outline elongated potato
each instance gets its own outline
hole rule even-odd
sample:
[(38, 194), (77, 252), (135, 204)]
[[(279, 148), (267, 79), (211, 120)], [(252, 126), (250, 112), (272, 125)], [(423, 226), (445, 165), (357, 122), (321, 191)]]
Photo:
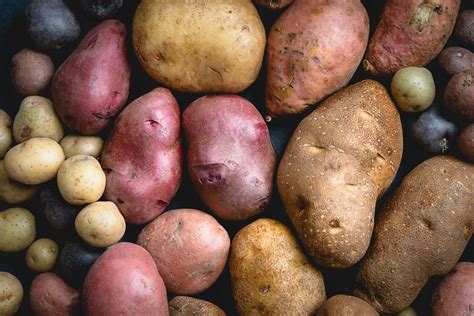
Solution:
[(372, 304), (379, 312), (392, 313), (400, 311), (410, 305), (431, 276), (446, 274), (455, 266), (472, 235), (474, 227), (473, 197), (474, 165), (448, 156), (437, 156), (420, 164), (406, 176), (399, 187), (384, 206), (380, 217), (377, 222), (374, 233), (374, 241), (358, 272), (356, 295)]
[(11, 146), (13, 142), (12, 125), (12, 121), (9, 115), (4, 111), (0, 109), (0, 158), (4, 157), (4, 156), (7, 152)]

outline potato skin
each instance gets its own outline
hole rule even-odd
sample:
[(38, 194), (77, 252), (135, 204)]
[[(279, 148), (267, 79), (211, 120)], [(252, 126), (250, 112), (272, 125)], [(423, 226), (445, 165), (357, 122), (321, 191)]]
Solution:
[(124, 106), (128, 96), (131, 70), (126, 58), (126, 30), (124, 25), (116, 20), (106, 20), (95, 27), (86, 35), (79, 45), (57, 70), (52, 83), (52, 90), (54, 105), (58, 114), (66, 126), (85, 135), (97, 134), (109, 124), (113, 118)]
[(201, 198), (216, 215), (227, 220), (243, 220), (259, 213), (265, 209), (271, 199), (276, 162), (276, 155), (271, 142), (267, 125), (255, 107), (244, 98), (235, 95), (204, 96), (190, 104), (183, 113), (183, 126), (186, 134), (188, 145), (188, 169), (195, 188)]
[(26, 48), (24, 48), (13, 56), (11, 73), (12, 83), (18, 93), (25, 95), (34, 95), (38, 94), (47, 88), (54, 74), (54, 65), (49, 56)]
[(23, 208), (16, 207), (4, 210), (0, 212), (0, 230), (2, 237), (0, 240), (0, 252), (7, 252), (5, 253), (17, 252), (25, 249), (35, 240), (36, 234), (35, 218), (31, 212)]
[(230, 239), (225, 229), (211, 216), (201, 211), (190, 209), (179, 209), (164, 213), (144, 228), (138, 237), (137, 244), (145, 248), (152, 256), (162, 277), (168, 291), (177, 294), (191, 295), (199, 293), (210, 287), (217, 279), (224, 269), (227, 260), (230, 244)]
[(281, 15), (271, 28), (268, 39), (267, 54), (267, 74), (265, 102), (269, 116), (275, 116), (301, 112), (311, 104), (318, 102), (347, 84), (355, 72), (362, 58), (368, 43), (369, 29), (369, 22), (367, 12), (359, 0), (337, 1), (315, 0), (298, 0)]
[(459, 259), (473, 232), (474, 222), (472, 204), (474, 173), (474, 165), (470, 164), (449, 156), (436, 156), (420, 164), (405, 177), (401, 184), (384, 206), (380, 217), (377, 221), (374, 232), (374, 240), (358, 271), (356, 295), (370, 303), (381, 313), (394, 313), (402, 310), (410, 305), (431, 276), (446, 274), (452, 269)]
[[(18, 279), (13, 275), (7, 272), (0, 271), (0, 296), (2, 299), (0, 302), (0, 315), (5, 316), (11, 316), (15, 314), (19, 308), (23, 299), (23, 289), (22, 285)], [(10, 300), (7, 298), (11, 296)]]
[(66, 284), (60, 277), (53, 273), (42, 273), (35, 277), (31, 285), (29, 292), (30, 305), (32, 311), (35, 316), (79, 316), (80, 308), (80, 293)]
[(57, 258), (59, 254), (59, 247), (56, 242), (50, 239), (46, 238), (41, 238), (32, 243), (29, 247), (26, 253), (25, 260), (27, 265), (31, 270), (39, 272), (45, 272), (51, 270), (54, 266), (56, 262)]
[(251, 85), (257, 77), (262, 63), (266, 40), (264, 27), (256, 9), (250, 0), (204, 0), (186, 1), (164, 0), (143, 0), (137, 9), (133, 22), (133, 44), (137, 57), (145, 71), (154, 79), (172, 89), (184, 92), (205, 93), (237, 93)]
[(10, 204), (16, 204), (24, 202), (30, 199), (35, 195), (37, 191), (37, 187), (33, 186), (26, 185), (19, 182), (13, 180), (8, 177), (4, 168), (4, 164), (3, 160), (0, 160), (0, 201)]
[(458, 139), (458, 147), (463, 156), (470, 162), (474, 162), (474, 122), (467, 127), (463, 130)]
[(432, 105), (435, 98), (435, 91), (436, 89), (433, 77), (430, 71), (423, 67), (404, 67), (398, 71), (393, 77), (391, 84), (391, 92), (396, 104), (402, 111), (411, 112), (422, 112)]
[(64, 152), (66, 160), (67, 159), (75, 155), (88, 155), (96, 158), (100, 157), (103, 147), (104, 142), (100, 137), (92, 136), (68, 135), (61, 140), (60, 145)]
[(326, 100), (299, 124), (290, 141), (280, 162), (277, 178), (278, 189), (289, 216), (298, 234), (310, 256), (323, 266), (339, 268), (352, 266), (362, 258), (369, 246), (373, 225), (376, 200), (386, 189), (393, 179), (399, 166), (403, 149), (402, 130), (399, 114), (384, 87), (375, 81), (365, 80), (342, 90)]
[(443, 71), (449, 75), (453, 76), (458, 73), (474, 68), (474, 54), (469, 50), (464, 48), (458, 47), (450, 47), (443, 50), (437, 58), (438, 63)]
[(317, 316), (337, 316), (341, 315), (348, 316), (377, 316), (379, 315), (375, 309), (369, 304), (363, 300), (353, 296), (341, 295), (335, 295), (324, 302), (321, 306), (318, 311)]
[(170, 316), (225, 316), (226, 314), (223, 310), (214, 304), (209, 302), (191, 297), (183, 296), (177, 296), (168, 302)]
[(9, 115), (5, 111), (0, 109), (0, 158), (3, 158), (11, 146), (13, 142), (12, 125), (12, 121)]
[(128, 223), (137, 224), (142, 224), (150, 221), (163, 212), (179, 188), (182, 174), (182, 147), (180, 139), (180, 114), (178, 104), (169, 90), (162, 88), (157, 88), (134, 101), (124, 109), (116, 121), (112, 131), (104, 146), (101, 161), (102, 166), (106, 173), (107, 181), (105, 193), (105, 199), (115, 202)]
[(435, 1), (415, 0), (411, 1), (399, 0), (387, 0), (381, 18), (374, 34), (370, 40), (363, 64), (365, 70), (376, 76), (393, 74), (403, 67), (412, 66), (421, 67), (426, 65), (440, 53), (452, 32), (455, 24), (461, 0), (443, 0)]
[(86, 277), (82, 294), (82, 304), (84, 316), (114, 316), (118, 315), (129, 316), (139, 315), (148, 316), (168, 316), (168, 305), (165, 287), (151, 255), (143, 248), (135, 244), (122, 242), (111, 247), (93, 264)]
[(263, 6), (269, 9), (276, 10), (282, 9), (283, 8), (293, 3), (294, 0), (255, 0), (255, 4), (256, 3), (261, 6)]
[(465, 10), (459, 14), (455, 28), (455, 34), (458, 39), (465, 45), (470, 48), (474, 48), (474, 10)]
[(444, 95), (444, 102), (443, 104), (447, 112), (457, 119), (468, 122), (474, 122), (474, 68), (464, 72), (454, 75), (448, 83)]

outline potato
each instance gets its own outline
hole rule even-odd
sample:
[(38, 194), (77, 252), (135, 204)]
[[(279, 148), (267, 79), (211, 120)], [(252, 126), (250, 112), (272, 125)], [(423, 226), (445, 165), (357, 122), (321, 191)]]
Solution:
[(123, 5), (123, 0), (82, 0), (79, 2), (84, 12), (93, 17), (104, 19), (114, 15)]
[(258, 214), (265, 209), (271, 199), (276, 161), (276, 155), (271, 142), (268, 128), (264, 120), (256, 108), (244, 98), (234, 95), (223, 95), (219, 96), (205, 96), (193, 102), (183, 113), (183, 126), (186, 134), (188, 146), (188, 169), (195, 188), (201, 198), (216, 215), (227, 220), (242, 220)]
[(116, 203), (128, 223), (137, 224), (142, 224), (150, 221), (163, 212), (177, 191), (181, 180), (182, 172), (182, 147), (180, 139), (180, 114), (178, 104), (169, 90), (162, 88), (158, 88), (148, 93), (131, 103), (119, 116), (104, 146), (101, 159), (101, 163), (107, 177), (105, 198)]
[(57, 174), (57, 182), (59, 190), (63, 198), (69, 203), (75, 205), (82, 205), (92, 203), (98, 201), (104, 192), (106, 184), (106, 177), (104, 172), (101, 167), (100, 163), (93, 157), (85, 155), (77, 155), (69, 158), (62, 163)]
[(27, 210), (27, 209), (15, 207), (16, 208), (10, 208), (0, 212), (0, 234), (3, 238), (0, 238), (0, 252), (17, 252), (27, 248), (35, 239), (36, 235), (35, 218), (32, 213)]
[(458, 47), (450, 47), (443, 50), (437, 58), (438, 63), (442, 70), (449, 75), (453, 76), (458, 73), (474, 68), (474, 54), (469, 50), (464, 48)]
[(273, 10), (281, 9), (289, 5), (294, 1), (292, 0), (255, 0), (255, 1), (257, 4)]
[(317, 0), (313, 1), (297, 1), (283, 13), (273, 25), (269, 33), (267, 51), (267, 76), (265, 98), (265, 103), (269, 115), (274, 116), (301, 112), (312, 104), (318, 102), (348, 84), (360, 63), (368, 43), (369, 29), (369, 20), (366, 10), (359, 0), (337, 1)]
[(454, 75), (449, 82), (444, 93), (444, 106), (447, 112), (455, 118), (461, 120), (468, 122), (474, 122), (474, 68), (464, 72)]
[(13, 275), (7, 272), (0, 271), (0, 315), (5, 316), (11, 316), (15, 315), (21, 304), (23, 299), (23, 289), (22, 285), (18, 279)]
[(104, 249), (96, 248), (89, 246), (82, 242), (66, 242), (61, 252), (59, 262), (61, 274), (69, 284), (79, 287), (81, 286), (89, 270), (94, 263), (104, 251)]
[(52, 83), (52, 92), (55, 108), (62, 121), (70, 128), (84, 135), (93, 135), (98, 133), (111, 123), (113, 118), (124, 106), (128, 96), (130, 79), (130, 67), (126, 58), (126, 30), (124, 25), (116, 20), (107, 20), (94, 27), (84, 38), (79, 45), (57, 70)]
[(43, 211), (47, 221), (52, 228), (56, 230), (60, 230), (65, 231), (73, 229), (76, 216), (79, 212), (81, 210), (81, 206), (71, 205), (66, 202), (62, 197), (57, 187), (56, 182), (52, 182), (47, 185), (41, 189), (40, 195), (40, 199), (44, 207)]
[(326, 100), (299, 124), (286, 149), (279, 166), (277, 179), (278, 189), (289, 216), (309, 255), (320, 264), (327, 267), (342, 268), (352, 266), (363, 257), (369, 245), (373, 228), (375, 205), (378, 197), (388, 188), (396, 173), (400, 163), (403, 149), (402, 130), (399, 114), (384, 87), (375, 81), (365, 80), (342, 90)]
[(94, 264), (86, 277), (82, 294), (82, 304), (84, 315), (89, 316), (144, 315), (163, 316), (168, 315), (168, 307), (165, 287), (151, 255), (142, 247), (129, 243), (120, 243), (109, 248)]
[(90, 204), (80, 211), (75, 220), (75, 227), (79, 236), (90, 245), (96, 247), (107, 247), (118, 242), (124, 235), (126, 228), (126, 224), (124, 219), (117, 207), (113, 202), (105, 201), (101, 201)]
[(145, 71), (153, 78), (164, 85), (178, 91), (200, 93), (236, 93), (242, 91), (254, 82), (261, 68), (266, 40), (264, 27), (256, 9), (250, 0), (226, 0), (214, 1), (204, 0), (186, 1), (164, 0), (143, 0), (138, 7), (133, 20), (133, 46), (138, 59)]
[(415, 310), (411, 307), (406, 307), (408, 308), (403, 309), (401, 312), (397, 313), (397, 316), (417, 316), (417, 314)]
[(363, 64), (365, 70), (374, 76), (395, 74), (401, 68), (409, 66), (422, 67), (426, 65), (440, 53), (453, 30), (460, 5), (461, 0), (446, 0), (432, 1), (416, 0), (412, 1), (398, 0), (387, 0), (383, 12), (374, 34), (370, 40)]
[(13, 56), (11, 63), (12, 63), (11, 76), (12, 83), (17, 92), (23, 95), (36, 95), (45, 90), (48, 86), (54, 74), (54, 65), (49, 56), (26, 48), (24, 48)]
[(459, 262), (454, 268), (441, 282), (433, 294), (432, 315), (435, 316), (463, 315), (468, 315), (473, 312), (474, 302), (474, 263), (470, 262)]
[(11, 128), (12, 126), (12, 121), (9, 115), (5, 111), (0, 109), (0, 158), (3, 158), (4, 156), (11, 146), (13, 142), (13, 137)]
[(17, 143), (20, 143), (32, 138), (36, 138), (41, 137), (46, 138), (50, 138), (58, 143), (63, 138), (64, 132), (61, 122), (54, 111), (52, 102), (46, 98), (38, 96), (30, 96), (23, 99), (18, 112), (15, 117), (13, 124), (13, 134)]
[(472, 204), (474, 173), (474, 166), (449, 156), (436, 156), (420, 164), (405, 177), (400, 185), (383, 207), (381, 214), (376, 223), (373, 242), (358, 271), (356, 295), (370, 303), (380, 313), (394, 313), (402, 310), (410, 305), (431, 276), (446, 274), (454, 267), (471, 237), (474, 227), (474, 215), (472, 211)]
[(5, 156), (4, 161), (4, 168), (9, 178), (22, 183), (32, 185), (43, 183), (53, 179), (56, 175), (62, 162), (64, 161), (64, 154), (58, 143), (48, 138), (32, 138), (11, 148)]
[(103, 141), (100, 137), (92, 136), (66, 135), (61, 141), (60, 144), (65, 154), (66, 159), (76, 155), (88, 155), (96, 158), (100, 157), (102, 151), (103, 145)]
[(379, 315), (375, 309), (371, 305), (364, 301), (358, 298), (352, 296), (342, 295), (335, 295), (324, 302), (321, 306), (318, 311), (317, 316), (337, 316), (341, 315), (348, 316), (357, 316), (361, 315), (366, 316), (377, 316)]
[(470, 124), (469, 126), (465, 128), (461, 134), (458, 139), (458, 146), (459, 150), (464, 157), (470, 162), (474, 162), (474, 124)]
[(225, 316), (226, 314), (222, 309), (215, 305), (209, 302), (191, 297), (183, 296), (177, 296), (168, 302), (170, 316)]
[(215, 282), (222, 272), (226, 263), (230, 245), (230, 239), (225, 229), (211, 216), (198, 210), (188, 209), (180, 209), (167, 212), (160, 216), (144, 228), (138, 237), (137, 244), (149, 251), (155, 261), (159, 272), (162, 277), (168, 291), (173, 293), (190, 295), (199, 293), (207, 289)]
[(455, 28), (455, 34), (458, 39), (465, 45), (470, 48), (474, 48), (474, 10), (468, 10), (461, 12), (457, 20)]
[(27, 250), (25, 259), (27, 265), (31, 270), (39, 272), (45, 272), (51, 270), (54, 266), (56, 262), (59, 252), (59, 247), (56, 242), (50, 239), (45, 238), (41, 238), (32, 243)]
[(420, 112), (426, 110), (433, 103), (435, 96), (435, 85), (433, 77), (431, 73), (428, 69), (421, 67), (405, 67), (397, 71), (391, 82), (391, 92), (395, 102), (402, 111), (411, 112)]
[(31, 310), (35, 316), (51, 316), (55, 315), (68, 316), (79, 316), (80, 308), (80, 293), (66, 284), (60, 277), (53, 273), (43, 273), (36, 276), (31, 284), (29, 295)]
[(4, 164), (3, 160), (0, 160), (0, 201), (10, 204), (16, 204), (24, 202), (30, 199), (35, 195), (37, 191), (37, 187), (33, 186), (26, 185), (19, 182), (13, 180), (8, 177), (4, 168)]
[(312, 265), (301, 250), (295, 238), (287, 227), (279, 222), (271, 219), (259, 219), (239, 230), (233, 239), (229, 261), (233, 295), (240, 315), (285, 315), (290, 312), (295, 315), (305, 315), (314, 314), (326, 297), (322, 273)]

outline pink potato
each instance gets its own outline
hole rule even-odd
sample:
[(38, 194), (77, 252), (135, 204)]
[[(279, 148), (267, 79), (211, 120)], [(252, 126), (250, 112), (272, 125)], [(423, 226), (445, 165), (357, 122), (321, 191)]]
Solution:
[(166, 290), (162, 279), (150, 254), (143, 248), (135, 244), (122, 242), (108, 248), (91, 267), (85, 279), (82, 295), (82, 304), (84, 316), (160, 316), (168, 315), (168, 307)]
[(243, 220), (259, 213), (267, 206), (271, 197), (276, 160), (276, 156), (270, 140), (268, 128), (263, 118), (254, 106), (244, 98), (234, 95), (221, 95), (219, 96), (205, 96), (193, 102), (183, 113), (183, 124), (188, 143), (188, 167), (191, 179), (198, 194), (214, 213), (225, 220)]
[(183, 295), (191, 295), (199, 293), (207, 289), (215, 282), (222, 272), (226, 263), (230, 246), (230, 239), (227, 232), (212, 216), (200, 211), (192, 209), (179, 209), (164, 213), (145, 227), (139, 235), (137, 243), (146, 249), (152, 256), (165, 283), (167, 290), (173, 293)]
[(106, 184), (105, 195), (106, 199), (115, 203), (125, 218), (127, 223), (142, 224), (150, 221), (162, 213), (178, 189), (182, 174), (182, 145), (180, 139), (180, 113), (178, 105), (170, 91), (164, 88), (158, 88), (137, 99), (125, 108), (116, 121), (102, 152), (101, 163), (106, 175)]
[(91, 135), (96, 134), (106, 127), (125, 104), (128, 96), (131, 70), (126, 58), (126, 30), (124, 25), (116, 20), (107, 20), (94, 27), (85, 37), (74, 51), (58, 69), (53, 79), (52, 90), (55, 108), (62, 121), (69, 127), (85, 135)]

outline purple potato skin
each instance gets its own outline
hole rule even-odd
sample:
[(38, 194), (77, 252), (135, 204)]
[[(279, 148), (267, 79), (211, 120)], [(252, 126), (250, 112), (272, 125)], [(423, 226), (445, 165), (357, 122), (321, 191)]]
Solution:
[(81, 206), (75, 206), (67, 203), (62, 197), (57, 187), (55, 182), (44, 187), (41, 191), (40, 196), (41, 202), (45, 205), (44, 212), (46, 219), (51, 227), (56, 230), (60, 230), (65, 231), (74, 228), (74, 224), (76, 216), (82, 208)]
[(455, 34), (458, 39), (465, 45), (470, 48), (474, 48), (474, 10), (467, 10), (460, 13), (456, 23), (455, 30)]
[(460, 135), (458, 139), (458, 146), (459, 150), (463, 156), (467, 161), (474, 162), (474, 124), (471, 124), (467, 127), (466, 127)]
[(458, 120), (468, 122), (474, 122), (474, 69), (471, 69), (454, 75), (448, 83), (444, 95), (444, 107), (449, 115)]
[(469, 50), (464, 48), (458, 47), (450, 47), (443, 50), (440, 54), (437, 59), (439, 65), (444, 72), (451, 76), (455, 75), (459, 73), (470, 69), (474, 67), (474, 54)]

